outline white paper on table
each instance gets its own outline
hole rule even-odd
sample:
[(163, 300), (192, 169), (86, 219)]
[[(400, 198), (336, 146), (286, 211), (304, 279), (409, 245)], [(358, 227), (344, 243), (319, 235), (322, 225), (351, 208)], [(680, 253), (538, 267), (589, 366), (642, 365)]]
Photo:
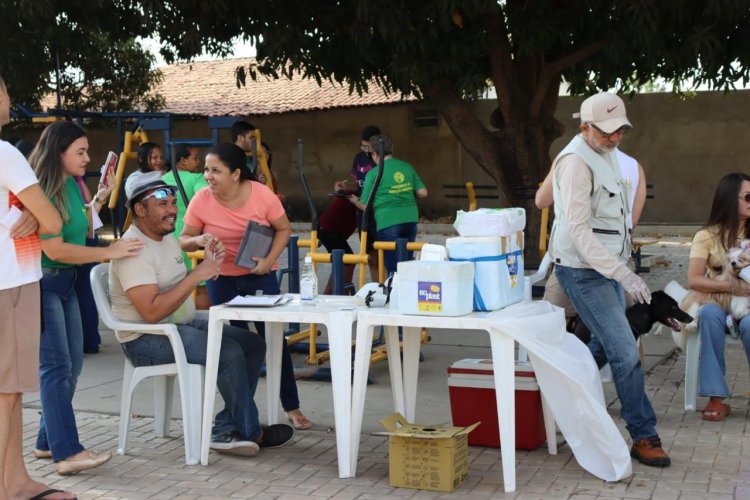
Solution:
[(15, 206), (11, 206), (8, 212), (0, 220), (0, 224), (6, 227), (10, 230), (15, 223), (19, 220), (23, 212)]
[(247, 296), (239, 295), (226, 303), (227, 306), (256, 307), (268, 307), (280, 305), (288, 303), (292, 298), (282, 295)]
[(510, 336), (527, 350), (542, 394), (545, 398), (558, 426), (572, 450), (577, 461), (585, 470), (606, 481), (617, 481), (632, 475), (632, 465), (628, 446), (608, 412), (605, 402), (598, 368), (587, 346), (576, 337), (566, 332), (564, 310), (544, 301), (518, 303), (490, 314), (492, 328)]

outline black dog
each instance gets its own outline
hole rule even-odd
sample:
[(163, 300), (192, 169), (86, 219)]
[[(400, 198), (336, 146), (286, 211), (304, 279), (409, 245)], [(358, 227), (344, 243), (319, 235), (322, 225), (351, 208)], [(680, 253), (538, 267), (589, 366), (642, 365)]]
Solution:
[[(637, 303), (626, 309), (626, 316), (636, 341), (640, 335), (648, 333), (656, 322), (662, 323), (676, 331), (681, 331), (680, 323), (690, 323), (693, 319), (690, 315), (681, 310), (675, 300), (663, 291), (655, 291), (652, 295), (650, 304)], [(589, 342), (591, 335), (589, 330), (577, 315), (572, 333), (585, 343)]]

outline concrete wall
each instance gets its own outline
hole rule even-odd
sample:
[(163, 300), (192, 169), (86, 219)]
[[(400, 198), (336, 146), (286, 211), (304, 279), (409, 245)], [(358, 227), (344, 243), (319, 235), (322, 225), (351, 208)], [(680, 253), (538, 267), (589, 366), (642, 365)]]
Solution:
[[(491, 180), (465, 152), (441, 118), (436, 126), (419, 127), (415, 125), (415, 117), (430, 109), (424, 104), (407, 103), (395, 105), (251, 117), (251, 121), (263, 131), (263, 139), (273, 148), (273, 168), (287, 197), (291, 220), (309, 220), (297, 168), (297, 137), (305, 140), (305, 173), (320, 212), (329, 202), (328, 194), (334, 181), (348, 176), (352, 158), (359, 148), (359, 134), (364, 125), (374, 123), (394, 139), (396, 156), (412, 163), (423, 178), (430, 193), (429, 199), (420, 201), (421, 215), (431, 219), (453, 216), (456, 209), (466, 207), (466, 200), (445, 200), (442, 185), (470, 180), (478, 184), (492, 184)], [(644, 166), (654, 199), (648, 200), (642, 221), (646, 223), (701, 224), (707, 217), (715, 186), (721, 176), (729, 172), (749, 170), (747, 161), (740, 151), (750, 133), (750, 91), (736, 91), (731, 93), (703, 92), (682, 100), (667, 94), (641, 94), (627, 102), (629, 117), (635, 128), (625, 137), (622, 149), (637, 158)], [(102, 163), (108, 150), (118, 148), (118, 137), (107, 124), (96, 126), (92, 124), (89, 129), (93, 170)], [(553, 144), (551, 155), (555, 155), (577, 130), (577, 123), (570, 115), (579, 109), (581, 98), (562, 97), (558, 106), (557, 117), (567, 128), (566, 134)], [(174, 138), (207, 137), (209, 133), (205, 119), (176, 122), (173, 134)], [(495, 101), (479, 101), (473, 105), (479, 117), (485, 122), (496, 105)], [(40, 129), (10, 131), (14, 137), (36, 139)], [(480, 206), (498, 206), (497, 200), (480, 200)], [(161, 134), (153, 133), (151, 139), (162, 143)], [(224, 130), (222, 140), (229, 140), (229, 132)]]

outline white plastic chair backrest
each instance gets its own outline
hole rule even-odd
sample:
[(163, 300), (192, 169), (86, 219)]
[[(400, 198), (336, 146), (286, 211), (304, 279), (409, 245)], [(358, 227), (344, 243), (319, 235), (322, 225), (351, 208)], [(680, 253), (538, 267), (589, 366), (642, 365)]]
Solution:
[(688, 293), (688, 290), (686, 289), (676, 281), (672, 280), (664, 287), (664, 292), (672, 298), (679, 304), (681, 304), (683, 300)]
[(552, 263), (551, 256), (547, 252), (540, 263), (539, 267), (535, 273), (524, 277), (524, 301), (532, 301), (532, 285), (546, 278), (549, 269)]
[(97, 264), (91, 271), (90, 276), (91, 285), (93, 294), (99, 315), (108, 328), (115, 330), (117, 321), (111, 308), (108, 289), (109, 263)]
[(545, 255), (540, 263), (538, 268), (536, 272), (528, 276), (529, 281), (532, 285), (546, 278), (550, 267), (552, 263), (552, 259), (548, 251)]

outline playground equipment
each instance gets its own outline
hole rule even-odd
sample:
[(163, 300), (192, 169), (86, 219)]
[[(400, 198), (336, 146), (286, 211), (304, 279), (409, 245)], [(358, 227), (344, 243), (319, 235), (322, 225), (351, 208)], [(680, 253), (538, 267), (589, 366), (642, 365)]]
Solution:
[(445, 198), (460, 199), (469, 199), (469, 211), (475, 211), (477, 208), (477, 199), (497, 199), (500, 197), (496, 194), (477, 194), (475, 190), (496, 190), (498, 186), (492, 185), (475, 185), (472, 181), (468, 181), (463, 184), (444, 184), (442, 189), (455, 189), (460, 190), (465, 189), (467, 193), (449, 193), (445, 194)]
[[(333, 294), (343, 294), (343, 265), (348, 264), (359, 264), (359, 288), (364, 286), (366, 279), (366, 271), (369, 257), (366, 251), (368, 234), (368, 215), (373, 209), (374, 196), (370, 196), (365, 206), (360, 237), (359, 254), (344, 254), (343, 250), (335, 250), (331, 253), (319, 252), (317, 234), (317, 211), (305, 176), (303, 155), (304, 143), (302, 139), (298, 139), (298, 161), (301, 181), (311, 216), (311, 234), (309, 239), (304, 239), (290, 240), (288, 257), (290, 281), (290, 291), (297, 286), (299, 276), (298, 272), (299, 248), (308, 248), (315, 267), (319, 263), (332, 263)], [(328, 360), (329, 356), (327, 346), (316, 342), (318, 334), (316, 325), (310, 323), (310, 328), (287, 336), (288, 345), (296, 344), (298, 348), (307, 348), (308, 354), (307, 363), (317, 365)], [(396, 242), (374, 242), (373, 247), (378, 251), (379, 271), (379, 282), (384, 282), (385, 278), (384, 251), (396, 251), (398, 260), (406, 260), (408, 251), (420, 251), (424, 243), (416, 242), (408, 242), (404, 239)], [(383, 335), (381, 331), (375, 343), (376, 347), (371, 356), (371, 364), (388, 358)], [(384, 153), (380, 151), (379, 167), (372, 193), (376, 192), (381, 181), (384, 170)], [(322, 368), (312, 378), (330, 378)], [(422, 343), (427, 343), (429, 339), (426, 328), (422, 330)]]
[[(128, 160), (137, 160), (136, 146), (150, 141), (148, 131), (157, 131), (162, 133), (165, 159), (167, 163), (175, 156), (174, 150), (177, 145), (184, 144), (196, 147), (210, 147), (219, 143), (220, 131), (231, 127), (240, 117), (227, 116), (221, 117), (209, 117), (208, 124), (211, 134), (209, 138), (183, 138), (175, 139), (171, 136), (174, 122), (174, 115), (168, 113), (151, 115), (147, 114), (142, 115), (125, 113), (121, 118), (128, 118), (137, 120), (130, 130), (122, 132), (122, 123), (118, 120), (118, 130), (122, 135), (121, 152), (116, 173), (116, 186), (108, 205), (112, 213), (117, 209), (118, 221), (123, 220), (122, 224), (116, 224), (113, 217), (113, 228), (123, 231), (129, 223), (127, 215), (123, 218), (124, 210), (124, 198), (121, 202), (122, 183)], [(261, 144), (261, 130), (256, 128), (252, 154), (253, 162), (265, 177), (267, 186), (271, 189), (275, 189), (264, 149)], [(184, 203), (189, 204), (180, 176), (174, 176), (177, 186)]]

